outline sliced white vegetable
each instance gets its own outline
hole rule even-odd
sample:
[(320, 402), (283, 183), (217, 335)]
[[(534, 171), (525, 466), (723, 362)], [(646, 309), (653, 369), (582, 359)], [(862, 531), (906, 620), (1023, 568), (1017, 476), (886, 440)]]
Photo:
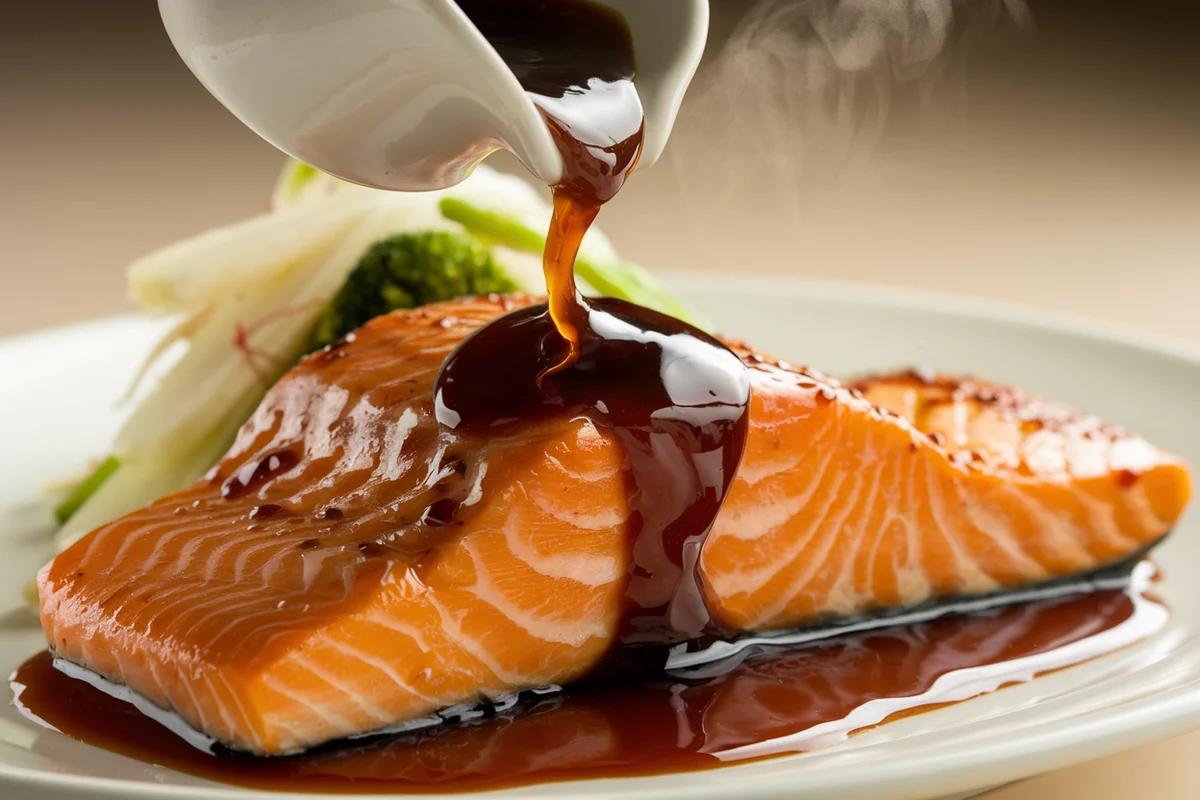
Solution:
[[(320, 309), (332, 299), (364, 252), (376, 241), (398, 233), (434, 230), (462, 231), (461, 226), (443, 217), (437, 203), (444, 196), (456, 197), (483, 209), (503, 213), (539, 230), (548, 227), (551, 210), (544, 196), (524, 180), (481, 167), (463, 184), (440, 192), (405, 194), (366, 189), (319, 175), (280, 180), (273, 212), (185, 240), (138, 260), (128, 271), (134, 299), (152, 316), (178, 315), (179, 323), (168, 336), (186, 342), (186, 351), (172, 363), (159, 363), (150, 372), (156, 382), (143, 388), (111, 451), (122, 465), (60, 533), (57, 542), (63, 548), (78, 536), (196, 480), (222, 456), (271, 383), (305, 351)], [(539, 257), (496, 246), (495, 259), (524, 291), (540, 295), (546, 290)], [(617, 258), (606, 238), (594, 229), (583, 248), (596, 261)]]

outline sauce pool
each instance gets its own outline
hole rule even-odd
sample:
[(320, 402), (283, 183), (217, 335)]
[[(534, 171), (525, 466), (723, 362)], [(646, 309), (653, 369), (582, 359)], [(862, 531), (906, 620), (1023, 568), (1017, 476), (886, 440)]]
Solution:
[(573, 687), (559, 696), (529, 696), (509, 711), (421, 732), (343, 743), (301, 756), (265, 759), (226, 753), (214, 755), (198, 750), (128, 704), (55, 669), (47, 652), (29, 660), (11, 679), (20, 710), (74, 738), (119, 754), (210, 780), (249, 788), (310, 793), (435, 793), (512, 788), (550, 781), (638, 776), (710, 769), (729, 763), (819, 749), (895, 717), (1066, 667), (1134, 643), (1162, 627), (1166, 609), (1135, 591), (1107, 590), (1069, 597), (1049, 599), (830, 639), (801, 647), (758, 652), (720, 675), (691, 680), (664, 678), (625, 684)]

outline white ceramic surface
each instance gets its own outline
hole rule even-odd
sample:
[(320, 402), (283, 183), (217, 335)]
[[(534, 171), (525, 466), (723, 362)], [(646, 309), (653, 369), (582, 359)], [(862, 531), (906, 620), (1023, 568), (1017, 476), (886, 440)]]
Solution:
[[(512, 151), (544, 184), (555, 184), (561, 175), (562, 160), (541, 116), (498, 55), (451, 0), (163, 0), (158, 3), (165, 27), (180, 55), (209, 91), (256, 133), (289, 155), (343, 179), (378, 188), (411, 191), (445, 188), (459, 182), (487, 155), (502, 148)], [(636, 84), (646, 118), (641, 167), (652, 165), (664, 148), (686, 88), (701, 58), (708, 30), (708, 0), (600, 0), (624, 14), (632, 35), (638, 72)]]
[[(1173, 620), (1155, 637), (1130, 649), (1000, 692), (883, 726), (827, 751), (681, 776), (540, 786), (511, 795), (540, 797), (703, 798), (803, 798), (807, 800), (914, 800), (963, 793), (1076, 763), (1200, 726), (1200, 527), (1192, 513), (1155, 557), (1167, 572), (1160, 591), (1173, 609)], [(727, 277), (679, 279), (683, 291), (724, 328), (796, 363), (808, 363), (835, 374), (915, 364), (983, 374), (1066, 400), (1129, 427), (1200, 465), (1200, 427), (1195, 422), (1196, 399), (1200, 397), (1200, 349), (1078, 320), (973, 301), (883, 289)], [(20, 587), (47, 554), (49, 501), (38, 499), (38, 487), (60, 477), (103, 449), (117, 419), (111, 409), (155, 330), (143, 320), (122, 318), (0, 343), (0, 543), (0, 664), (6, 672), (44, 646), (35, 618), (21, 606)], [(0, 709), (0, 797), (8, 799), (154, 798), (225, 800), (255, 796), (112, 755), (39, 728), (8, 708)]]

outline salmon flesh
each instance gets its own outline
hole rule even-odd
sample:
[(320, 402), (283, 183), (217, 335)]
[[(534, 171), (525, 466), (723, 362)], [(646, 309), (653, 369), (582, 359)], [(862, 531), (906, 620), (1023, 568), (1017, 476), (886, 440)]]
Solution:
[[(271, 390), (224, 460), (200, 483), (86, 535), (39, 574), (40, 617), (53, 654), (130, 688), (229, 747), (266, 755), (293, 753), (332, 740), (396, 726), (446, 708), (580, 679), (605, 658), (617, 632), (626, 582), (630, 520), (626, 454), (612, 433), (583, 418), (540, 422), (481, 449), (458, 453), (434, 420), (433, 380), (446, 357), (470, 332), (531, 299), (495, 296), (444, 303), (380, 317), (340, 343), (305, 359)], [(1019, 589), (1098, 571), (1138, 556), (1167, 535), (1190, 498), (1190, 476), (1182, 461), (1094, 417), (987, 382), (911, 373), (870, 378), (848, 386), (733, 344), (752, 380), (751, 428), (745, 458), (700, 558), (700, 578), (711, 614), (726, 627), (747, 632), (787, 629)]]

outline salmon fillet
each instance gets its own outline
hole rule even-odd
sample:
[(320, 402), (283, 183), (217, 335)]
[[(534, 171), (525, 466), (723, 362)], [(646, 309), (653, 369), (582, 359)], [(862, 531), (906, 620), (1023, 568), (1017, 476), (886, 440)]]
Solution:
[[(467, 334), (530, 298), (495, 296), (440, 304), (378, 318), (339, 344), (305, 359), (272, 389), (225, 459), (198, 484), (93, 532), (62, 553), (38, 574), (42, 624), (54, 654), (134, 689), (230, 747), (278, 755), (421, 718), (445, 708), (526, 689), (576, 681), (603, 660), (617, 634), (627, 571), (630, 522), (625, 455), (613, 434), (582, 418), (539, 423), (477, 452), (458, 452), (435, 425), (432, 390), (439, 365)], [(1143, 552), (1168, 532), (1189, 500), (1189, 473), (1179, 460), (1092, 418), (988, 384), (912, 375), (875, 378), (850, 388), (735, 345), (752, 377), (751, 428), (746, 456), (701, 558), (701, 578), (713, 616), (733, 628), (764, 630), (1026, 586), (1095, 570)]]
[(1190, 476), (1186, 464), (1116, 427), (1064, 406), (985, 381), (913, 372), (867, 378), (845, 388), (827, 378), (774, 362), (741, 348), (752, 375), (751, 433), (743, 463), (704, 549), (701, 568), (711, 609), (723, 622), (737, 629), (767, 630), (810, 625), (833, 619), (999, 592), (1085, 574), (1132, 558), (1159, 541), (1175, 524), (1190, 499)]

